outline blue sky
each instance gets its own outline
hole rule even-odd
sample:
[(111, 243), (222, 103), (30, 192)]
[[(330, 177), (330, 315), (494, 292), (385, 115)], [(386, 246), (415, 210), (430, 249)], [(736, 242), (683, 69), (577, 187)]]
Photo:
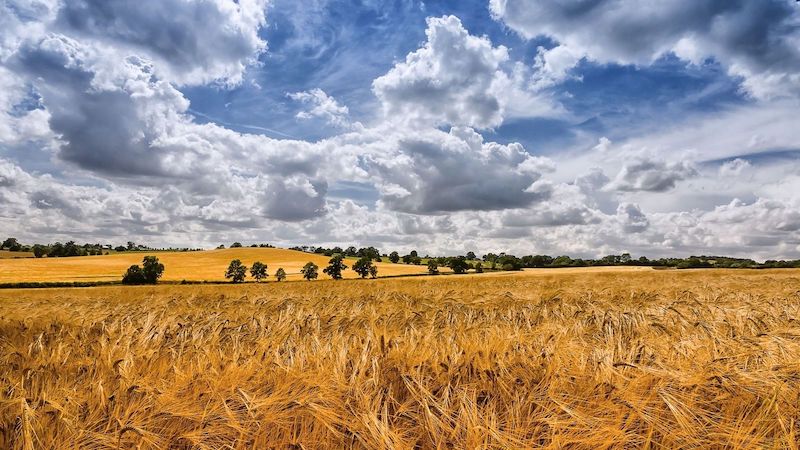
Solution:
[(796, 115), (800, 85), (800, 7), (791, 0), (674, 0), (641, 4), (631, 0), (337, 1), (242, 0), (144, 1), (138, 6), (119, 0), (11, 0), (1, 5), (0, 32), (0, 226), (24, 241), (78, 240), (141, 241), (156, 245), (212, 246), (233, 240), (293, 244), (350, 244), (445, 253), (500, 251), (598, 256), (625, 251), (653, 256), (717, 253), (760, 258), (800, 257), (800, 167)]

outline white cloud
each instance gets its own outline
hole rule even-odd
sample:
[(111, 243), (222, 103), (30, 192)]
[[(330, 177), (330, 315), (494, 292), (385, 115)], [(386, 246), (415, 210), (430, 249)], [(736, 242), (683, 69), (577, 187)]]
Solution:
[(668, 162), (644, 159), (624, 164), (615, 178), (605, 188), (621, 191), (634, 191), (665, 192), (674, 188), (678, 182), (697, 175), (697, 171), (689, 161)]
[(728, 161), (722, 164), (719, 169), (719, 173), (720, 177), (737, 177), (741, 176), (743, 172), (752, 167), (752, 166), (748, 161), (738, 158), (737, 158), (730, 161)]
[(330, 96), (321, 89), (317, 88), (309, 91), (305, 91), (286, 94), (292, 99), (310, 107), (309, 109), (298, 112), (296, 118), (306, 120), (314, 118), (319, 118), (331, 125), (344, 128), (350, 125), (348, 116), (349, 114), (348, 106), (340, 105), (334, 98)]
[(723, 64), (732, 76), (742, 77), (744, 90), (758, 98), (795, 95), (800, 91), (800, 32), (796, 26), (800, 13), (791, 0), (774, 0), (734, 2), (707, 0), (655, 1), (642, 3), (636, 0), (601, 0), (588, 2), (581, 0), (490, 0), (490, 8), (494, 16), (525, 37), (550, 36), (562, 47), (545, 52), (543, 60), (556, 59), (554, 55), (561, 55), (561, 61), (552, 72), (563, 78), (569, 63), (576, 63), (583, 57), (602, 63), (612, 63), (646, 65), (670, 52), (692, 63), (700, 63), (711, 57)]
[(226, 84), (237, 84), (241, 82), (244, 71), (266, 47), (266, 42), (259, 37), (258, 31), (266, 22), (266, 0), (242, 0), (235, 2), (224, 0), (180, 1), (145, 0), (134, 3), (123, 0), (76, 0), (62, 3), (52, 27), (62, 33), (75, 36), (82, 41), (93, 41), (96, 46), (112, 48), (123, 55), (133, 53), (153, 61), (159, 76), (179, 84), (204, 84), (217, 81)]
[(503, 68), (509, 58), (507, 49), (503, 46), (494, 47), (489, 38), (470, 35), (456, 16), (446, 16), (439, 18), (427, 18), (427, 41), (423, 47), (407, 55), (404, 61), (397, 63), (388, 73), (373, 81), (373, 90), (382, 103), (385, 116), (391, 120), (400, 120), (415, 124), (467, 126), (482, 129), (499, 126), (508, 114), (531, 116), (547, 113), (552, 114), (556, 109), (543, 97), (539, 97), (525, 87), (526, 77), (520, 65), (508, 72)]

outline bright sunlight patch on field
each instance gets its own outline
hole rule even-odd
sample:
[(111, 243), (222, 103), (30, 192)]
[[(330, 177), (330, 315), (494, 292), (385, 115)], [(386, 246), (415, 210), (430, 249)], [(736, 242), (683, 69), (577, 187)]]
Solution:
[[(140, 263), (145, 255), (156, 255), (166, 268), (162, 280), (167, 281), (195, 280), (222, 281), (227, 267), (232, 259), (239, 259), (248, 267), (255, 261), (260, 261), (268, 265), (269, 280), (274, 280), (274, 272), (282, 266), (288, 275), (287, 279), (301, 279), (300, 270), (306, 262), (312, 261), (322, 268), (326, 266), (330, 258), (326, 256), (279, 248), (249, 248), (242, 248), (189, 252), (130, 252), (99, 256), (59, 258), (21, 259), (0, 259), (0, 283), (31, 282), (96, 281), (118, 281), (129, 266)], [(426, 266), (385, 263), (376, 263), (380, 276), (427, 273)], [(347, 278), (358, 277), (355, 273), (349, 269), (342, 273)], [(355, 260), (348, 259), (345, 263), (350, 267)]]
[(452, 276), (379, 280), (326, 281), (236, 286), (174, 286), (0, 291), (0, 448), (540, 448), (797, 448), (800, 409), (800, 272), (796, 271), (605, 271), (526, 272), (513, 275)]

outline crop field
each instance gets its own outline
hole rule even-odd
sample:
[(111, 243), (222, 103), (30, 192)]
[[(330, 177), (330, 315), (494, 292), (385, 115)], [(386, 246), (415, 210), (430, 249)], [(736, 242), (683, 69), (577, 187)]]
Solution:
[[(232, 259), (239, 259), (248, 267), (256, 260), (268, 265), (269, 281), (279, 266), (283, 267), (287, 274), (287, 280), (301, 279), (300, 270), (306, 262), (311, 261), (320, 266), (320, 278), (325, 276), (321, 271), (327, 264), (330, 258), (323, 255), (311, 254), (292, 250), (273, 248), (237, 248), (230, 249), (189, 252), (130, 252), (99, 256), (68, 257), (64, 258), (16, 259), (0, 259), (0, 283), (37, 282), (94, 281), (119, 281), (127, 268), (134, 264), (141, 264), (144, 255), (155, 255), (166, 267), (162, 280), (169, 281), (189, 280), (194, 281), (223, 281), (226, 268)], [(380, 276), (418, 274), (427, 273), (426, 266), (385, 263), (376, 263)], [(347, 270), (342, 274), (347, 278), (353, 278), (357, 276), (353, 271)], [(350, 267), (355, 260), (348, 259), (345, 263)]]
[(7, 250), (0, 250), (0, 259), (9, 259), (28, 258), (33, 257), (33, 252), (14, 252)]
[(19, 290), (0, 290), (0, 449), (86, 448), (93, 449), (140, 448), (468, 449), (479, 448), (798, 448), (800, 437), (800, 271), (698, 271), (610, 269), (527, 271), (521, 273), (237, 285), (208, 285)]

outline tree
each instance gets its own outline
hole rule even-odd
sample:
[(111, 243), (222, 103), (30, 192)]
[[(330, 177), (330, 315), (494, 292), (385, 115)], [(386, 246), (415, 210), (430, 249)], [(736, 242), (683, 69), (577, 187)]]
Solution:
[(239, 259), (235, 259), (230, 262), (228, 269), (225, 274), (225, 279), (231, 279), (232, 283), (239, 283), (243, 282), (246, 276), (247, 268)]
[(127, 244), (127, 250), (135, 250), (136, 248), (136, 244), (132, 241), (128, 241)]
[(115, 252), (124, 252), (128, 249), (124, 246), (118, 246), (114, 248)]
[(305, 279), (309, 281), (318, 277), (318, 266), (312, 262), (308, 262), (301, 270), (301, 273)]
[(329, 260), (329, 265), (322, 271), (335, 280), (342, 279), (342, 271), (348, 268), (343, 262), (343, 257), (340, 255), (336, 255)]
[(471, 252), (467, 252), (466, 257), (466, 259), (471, 260), (475, 260), (476, 258), (476, 256), (474, 252), (470, 251)]
[(370, 275), (373, 268), (377, 271), (376, 267), (373, 263), (371, 258), (367, 256), (364, 256), (355, 263), (352, 268), (361, 278), (365, 278)]
[(475, 272), (478, 273), (483, 273), (483, 267), (481, 262), (477, 262), (475, 266)]
[(243, 245), (239, 242), (233, 242), (235, 243), (231, 244), (230, 248), (241, 248), (242, 246)]
[(430, 259), (428, 262), (427, 266), (429, 274), (433, 275), (437, 275), (439, 274), (438, 265), (437, 261), (434, 259)]
[(285, 279), (286, 277), (286, 273), (284, 269), (282, 268), (278, 268), (275, 274), (276, 280), (279, 282)]
[(69, 241), (64, 244), (63, 252), (63, 256), (68, 257), (80, 256), (82, 252), (80, 248), (79, 248), (74, 241)]
[(250, 270), (251, 276), (258, 282), (267, 277), (268, 277), (267, 270), (268, 266), (258, 261), (257, 261), (252, 264)]
[(144, 276), (146, 284), (156, 284), (158, 280), (162, 275), (165, 269), (164, 265), (159, 262), (157, 256), (145, 256), (143, 259), (142, 272)]
[(59, 242), (55, 242), (50, 248), (48, 252), (48, 257), (59, 257), (64, 256), (64, 245)]
[(450, 258), (448, 262), (448, 266), (454, 273), (459, 274), (465, 274), (470, 267), (466, 260), (464, 256), (459, 256), (457, 257)]
[(370, 277), (373, 279), (377, 278), (378, 270), (377, 266), (373, 264), (373, 265), (370, 266), (369, 271)]
[(36, 258), (40, 258), (47, 254), (47, 249), (48, 248), (43, 245), (39, 244), (35, 244), (32, 249), (33, 253)]
[(16, 238), (7, 238), (2, 244), (1, 248), (6, 248), (11, 251), (13, 252), (20, 251), (21, 247), (22, 247), (20, 243), (18, 242)]
[(389, 258), (390, 262), (395, 263), (395, 264), (399, 262), (400, 258), (400, 257), (397, 251), (394, 251), (390, 253)]
[(122, 283), (128, 285), (139, 285), (146, 284), (146, 280), (145, 275), (142, 269), (139, 265), (133, 265), (128, 268), (126, 272), (123, 276)]

